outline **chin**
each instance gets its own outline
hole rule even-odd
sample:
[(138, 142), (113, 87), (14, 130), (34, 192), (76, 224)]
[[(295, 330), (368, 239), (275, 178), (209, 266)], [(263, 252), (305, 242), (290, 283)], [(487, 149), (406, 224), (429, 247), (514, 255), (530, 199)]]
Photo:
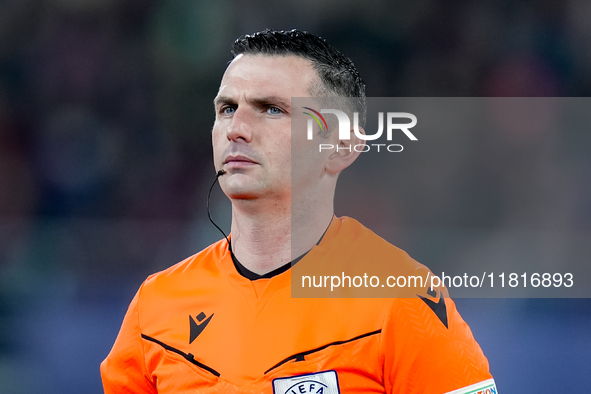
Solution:
[(263, 198), (279, 198), (281, 199), (290, 194), (290, 190), (289, 185), (281, 184), (276, 181), (275, 187), (270, 187), (269, 182), (256, 182), (253, 178), (249, 177), (248, 179), (241, 177), (231, 177), (224, 179), (221, 185), (223, 191), (230, 200), (253, 200)]
[(255, 199), (264, 194), (251, 184), (250, 185), (226, 184), (221, 188), (225, 194), (229, 199), (233, 200)]
[(229, 199), (234, 201), (237, 200), (254, 200), (260, 197), (260, 196), (254, 193), (242, 192), (238, 192), (230, 194), (226, 194)]

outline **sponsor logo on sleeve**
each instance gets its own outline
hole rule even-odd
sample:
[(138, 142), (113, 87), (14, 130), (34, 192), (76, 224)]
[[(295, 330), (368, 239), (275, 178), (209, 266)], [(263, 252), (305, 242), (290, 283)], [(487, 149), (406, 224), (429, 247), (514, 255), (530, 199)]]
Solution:
[(446, 393), (447, 394), (498, 394), (497, 388), (493, 379), (491, 379), (475, 384), (456, 390)]
[(315, 373), (282, 378), (273, 379), (273, 390), (274, 394), (340, 394), (340, 390), (336, 371), (332, 370)]

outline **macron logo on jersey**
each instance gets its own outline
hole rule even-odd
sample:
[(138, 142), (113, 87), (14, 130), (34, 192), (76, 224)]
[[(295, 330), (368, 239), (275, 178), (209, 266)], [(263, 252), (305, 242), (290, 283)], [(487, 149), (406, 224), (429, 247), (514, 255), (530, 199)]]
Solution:
[(309, 374), (301, 375), (283, 378), (278, 378), (273, 380), (273, 394), (339, 394), (340, 390), (336, 371), (332, 370)]
[[(427, 298), (418, 295), (419, 298), (423, 300), (436, 315), (445, 326), (448, 329), (448, 322), (446, 306), (443, 295), (443, 293), (440, 293), (439, 301), (435, 302)], [(432, 293), (428, 289), (427, 293), (432, 296)]]
[(210, 315), (205, 321), (203, 321), (206, 317), (205, 313), (201, 312), (200, 314), (196, 316), (198, 322), (200, 323), (195, 322), (195, 321), (191, 315), (189, 315), (190, 323), (190, 335), (189, 344), (191, 344), (202, 332), (211, 320), (214, 314)]

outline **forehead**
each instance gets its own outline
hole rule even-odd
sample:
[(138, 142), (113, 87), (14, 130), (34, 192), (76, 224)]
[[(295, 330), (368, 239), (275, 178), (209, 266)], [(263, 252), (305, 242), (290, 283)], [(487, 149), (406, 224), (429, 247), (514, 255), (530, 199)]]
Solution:
[(222, 79), (218, 95), (229, 95), (244, 94), (268, 96), (297, 97), (305, 97), (310, 96), (311, 87), (320, 81), (312, 65), (311, 61), (300, 57), (289, 55), (285, 56), (265, 55), (238, 55), (231, 63), (226, 70)]

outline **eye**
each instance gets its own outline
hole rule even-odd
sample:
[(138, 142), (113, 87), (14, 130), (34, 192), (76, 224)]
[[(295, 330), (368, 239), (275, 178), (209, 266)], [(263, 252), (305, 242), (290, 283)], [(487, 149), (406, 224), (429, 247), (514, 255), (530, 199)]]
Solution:
[(235, 107), (227, 106), (221, 108), (220, 112), (225, 115), (229, 115), (233, 114), (236, 110), (237, 109)]
[(269, 114), (276, 115), (278, 115), (282, 113), (283, 112), (280, 108), (273, 106), (269, 106), (267, 110)]

